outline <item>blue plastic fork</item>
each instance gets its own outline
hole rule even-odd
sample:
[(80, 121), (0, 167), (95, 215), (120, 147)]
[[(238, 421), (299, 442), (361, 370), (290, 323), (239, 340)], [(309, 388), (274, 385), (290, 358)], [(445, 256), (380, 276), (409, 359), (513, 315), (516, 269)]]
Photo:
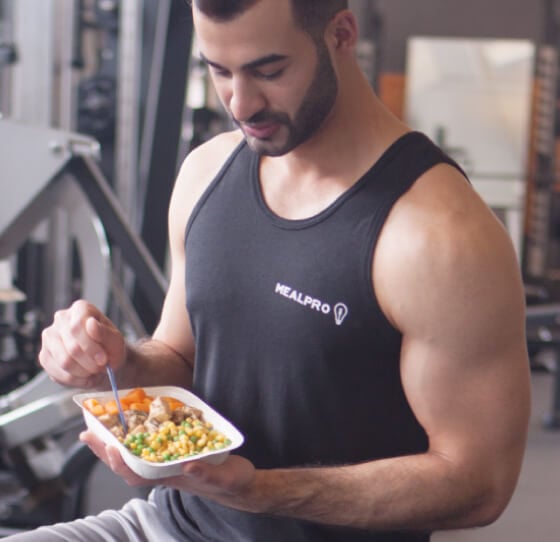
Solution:
[(107, 364), (106, 369), (110, 382), (113, 393), (117, 406), (119, 414), (119, 417), (125, 433), (125, 436), (128, 432), (128, 429), (124, 414), (118, 393), (115, 376), (113, 371), (111, 367)]

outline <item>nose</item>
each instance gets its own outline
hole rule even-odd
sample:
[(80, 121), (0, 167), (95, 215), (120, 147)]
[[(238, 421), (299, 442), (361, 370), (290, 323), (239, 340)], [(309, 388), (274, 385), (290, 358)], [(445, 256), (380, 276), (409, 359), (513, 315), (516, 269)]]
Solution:
[(266, 104), (266, 100), (258, 85), (247, 77), (241, 76), (237, 77), (233, 77), (231, 83), (231, 92), (229, 102), (229, 108), (233, 118), (239, 122), (244, 122), (248, 120), (254, 115), (262, 110)]

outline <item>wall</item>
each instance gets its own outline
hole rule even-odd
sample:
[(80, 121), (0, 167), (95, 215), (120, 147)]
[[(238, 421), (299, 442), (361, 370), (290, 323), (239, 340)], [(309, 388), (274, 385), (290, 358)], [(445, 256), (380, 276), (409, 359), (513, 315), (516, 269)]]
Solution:
[(545, 0), (372, 0), (350, 0), (350, 6), (359, 13), (365, 10), (368, 4), (375, 3), (382, 17), (382, 32), (379, 70), (383, 72), (405, 72), (405, 67), (407, 38), (412, 35), (509, 38), (529, 39), (539, 43), (544, 35), (545, 13)]

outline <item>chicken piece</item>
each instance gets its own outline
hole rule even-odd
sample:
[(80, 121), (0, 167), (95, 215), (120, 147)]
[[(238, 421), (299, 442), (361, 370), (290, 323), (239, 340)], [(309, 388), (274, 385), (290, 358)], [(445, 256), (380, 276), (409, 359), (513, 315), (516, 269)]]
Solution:
[(145, 412), (130, 410), (124, 412), (125, 419), (128, 425), (129, 433), (137, 433), (136, 428), (144, 424), (148, 416), (149, 415)]
[(144, 426), (147, 432), (152, 433), (157, 433), (159, 430), (161, 425), (157, 420), (153, 420), (149, 418), (145, 421)]
[(185, 406), (174, 409), (171, 415), (171, 420), (178, 425), (179, 424), (186, 419), (189, 418), (202, 420), (202, 411), (193, 407), (189, 406)]
[(174, 409), (172, 413), (171, 414), (171, 421), (178, 425), (187, 418), (184, 407), (181, 407)]
[(149, 432), (144, 424), (137, 424), (133, 429), (129, 429), (129, 435), (133, 435), (143, 433)]
[(147, 422), (156, 422), (160, 424), (171, 419), (171, 412), (169, 407), (167, 403), (161, 397), (157, 397), (151, 402), (150, 406), (148, 418)]
[(124, 438), (126, 436), (125, 433), (124, 429), (120, 423), (119, 421), (119, 424), (114, 426), (109, 429), (111, 433), (120, 439)]
[(185, 411), (185, 417), (190, 417), (194, 419), (203, 420), (203, 413), (201, 410), (191, 406), (187, 406), (183, 407)]
[(103, 414), (97, 417), (97, 418), (105, 427), (111, 431), (115, 426), (120, 426), (120, 422), (118, 416), (115, 414)]

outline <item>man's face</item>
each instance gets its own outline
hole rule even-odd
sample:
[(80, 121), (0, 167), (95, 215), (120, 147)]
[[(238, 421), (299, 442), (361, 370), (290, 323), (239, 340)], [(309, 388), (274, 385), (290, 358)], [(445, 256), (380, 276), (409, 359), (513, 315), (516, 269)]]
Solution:
[[(245, 122), (236, 119), (230, 111), (231, 117), (244, 133), (248, 143), (253, 150), (264, 155), (279, 156), (287, 153), (308, 140), (320, 127), (331, 110), (336, 98), (338, 85), (327, 48), (322, 46), (318, 51), (318, 59), (314, 75), (303, 98), (293, 114), (288, 111), (282, 111), (265, 108), (258, 112)], [(275, 127), (270, 133), (258, 133), (258, 128), (263, 125)], [(257, 133), (251, 131), (252, 126), (257, 128)]]
[(292, 16), (290, 0), (262, 0), (242, 15), (227, 23), (219, 23), (193, 12), (201, 54), (208, 65), (218, 96), (233, 119), (243, 132), (251, 148), (260, 154), (274, 156), (286, 154), (311, 138), (324, 122), (335, 102), (338, 88), (337, 81), (328, 50), (324, 44), (315, 44), (310, 36), (295, 26)]

